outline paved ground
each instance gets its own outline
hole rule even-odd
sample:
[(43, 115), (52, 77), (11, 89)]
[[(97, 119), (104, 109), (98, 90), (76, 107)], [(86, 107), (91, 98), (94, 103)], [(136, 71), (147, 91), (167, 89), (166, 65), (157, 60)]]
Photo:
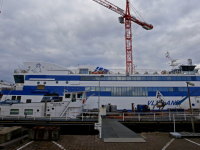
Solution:
[(17, 144), (13, 146), (6, 148), (6, 150), (14, 150), (18, 149), (23, 150), (59, 150), (63, 149), (68, 150), (124, 150), (134, 150), (132, 149), (139, 150), (160, 150), (164, 149), (169, 150), (200, 150), (200, 138), (192, 138), (174, 139), (173, 137), (169, 137), (169, 133), (162, 133), (156, 132), (154, 133), (144, 133), (140, 134), (146, 141), (146, 143), (105, 143), (101, 140), (97, 138), (93, 135), (61, 135), (59, 140), (55, 142), (45, 141), (34, 141), (28, 140), (28, 139), (23, 142), (23, 144)]

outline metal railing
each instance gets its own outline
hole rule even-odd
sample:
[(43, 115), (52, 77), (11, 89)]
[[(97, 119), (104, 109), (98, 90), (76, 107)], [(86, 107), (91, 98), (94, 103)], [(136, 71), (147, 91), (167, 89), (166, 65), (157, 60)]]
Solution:
[[(139, 113), (135, 112), (107, 112), (105, 118), (110, 119), (116, 119), (120, 121), (150, 121), (173, 121), (174, 119), (177, 121), (191, 121), (191, 114), (188, 112), (147, 112), (149, 113), (143, 112)], [(25, 114), (21, 112), (14, 114), (13, 114), (9, 111), (0, 111), (0, 119), (2, 120), (11, 118), (17, 120), (25, 119), (34, 120), (42, 120), (42, 119), (51, 121), (53, 119), (67, 120), (74, 119), (83, 121), (86, 120), (94, 119), (98, 119), (98, 112), (70, 112), (66, 112), (65, 116), (61, 117), (60, 116), (62, 112), (45, 112), (47, 113), (42, 112), (38, 113), (39, 112), (34, 112), (31, 114), (29, 114), (25, 115)], [(195, 120), (200, 120), (200, 112), (194, 112), (193, 115), (192, 115)], [(172, 117), (174, 116), (175, 118)]]

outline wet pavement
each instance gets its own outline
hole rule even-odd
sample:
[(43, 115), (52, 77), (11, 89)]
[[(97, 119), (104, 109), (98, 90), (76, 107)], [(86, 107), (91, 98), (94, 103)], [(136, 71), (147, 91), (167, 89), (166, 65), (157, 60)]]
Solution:
[(173, 150), (200, 150), (200, 138), (188, 138), (176, 139), (172, 137), (169, 136), (169, 133), (156, 132), (153, 132), (149, 133), (144, 133), (138, 134), (143, 137), (146, 142), (147, 143), (104, 143), (103, 140), (97, 138), (97, 136), (93, 135), (61, 135), (59, 140), (54, 142), (55, 141), (33, 141), (28, 139), (24, 140), (22, 144), (19, 143), (9, 147), (5, 148), (5, 150), (14, 150), (18, 149), (23, 150), (73, 150), (125, 150), (134, 150), (132, 149), (141, 150)]

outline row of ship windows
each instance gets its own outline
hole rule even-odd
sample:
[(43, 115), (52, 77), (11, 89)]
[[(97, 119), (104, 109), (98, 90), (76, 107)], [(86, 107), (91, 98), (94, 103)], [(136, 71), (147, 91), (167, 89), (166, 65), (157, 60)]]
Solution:
[(97, 87), (87, 87), (86, 86), (85, 91), (102, 91), (102, 92), (104, 91), (111, 92), (111, 95), (114, 96), (148, 96), (148, 92), (156, 92), (157, 90), (161, 92), (187, 92), (187, 88), (185, 87), (99, 87), (101, 88)]
[(81, 76), (80, 79), (82, 81), (100, 81), (98, 80), (104, 81), (108, 81), (106, 80), (113, 81), (200, 81), (200, 77), (198, 76), (199, 77), (193, 76), (106, 76), (102, 77), (96, 76)]

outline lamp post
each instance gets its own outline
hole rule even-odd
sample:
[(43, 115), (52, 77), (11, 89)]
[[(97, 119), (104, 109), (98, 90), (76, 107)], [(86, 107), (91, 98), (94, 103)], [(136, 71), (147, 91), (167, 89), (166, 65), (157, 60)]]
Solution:
[(189, 100), (189, 104), (190, 108), (191, 118), (192, 128), (193, 132), (195, 132), (194, 123), (193, 116), (193, 112), (191, 106), (190, 96), (189, 89), (188, 85), (195, 86), (195, 84), (190, 82), (185, 82), (187, 83), (187, 87)]
[(100, 113), (100, 81), (102, 77), (103, 79), (104, 75), (100, 75), (102, 76), (99, 76), (99, 87), (98, 100), (98, 110)]

